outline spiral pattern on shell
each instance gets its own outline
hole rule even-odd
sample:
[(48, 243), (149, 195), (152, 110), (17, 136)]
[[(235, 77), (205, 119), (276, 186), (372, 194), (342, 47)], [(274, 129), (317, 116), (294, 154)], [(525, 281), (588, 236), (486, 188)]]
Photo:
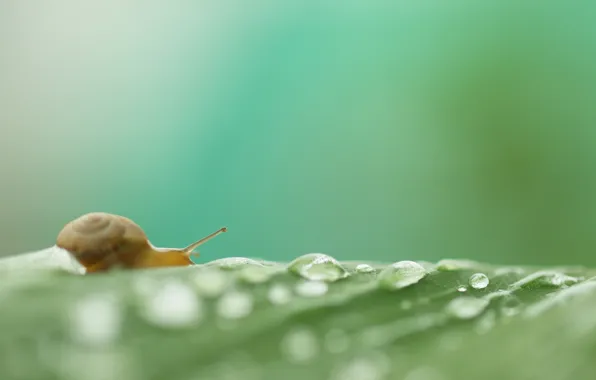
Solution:
[(113, 253), (117, 253), (120, 248), (127, 245), (129, 240), (142, 241), (146, 241), (146, 236), (140, 227), (129, 219), (119, 216), (111, 214), (98, 212), (84, 215), (68, 223), (59, 234), (57, 238), (56, 245), (70, 252), (84, 265), (91, 265), (100, 261)]

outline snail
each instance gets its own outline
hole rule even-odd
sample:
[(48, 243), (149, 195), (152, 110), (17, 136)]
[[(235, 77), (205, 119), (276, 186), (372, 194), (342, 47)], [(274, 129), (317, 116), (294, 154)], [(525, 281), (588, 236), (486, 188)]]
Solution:
[(100, 212), (86, 214), (66, 224), (57, 237), (56, 246), (67, 251), (85, 268), (87, 273), (103, 272), (116, 268), (132, 269), (194, 265), (190, 257), (195, 249), (202, 244), (221, 233), (227, 231), (226, 226), (182, 249), (172, 248), (159, 248), (152, 245), (141, 227), (130, 219), (122, 216)]

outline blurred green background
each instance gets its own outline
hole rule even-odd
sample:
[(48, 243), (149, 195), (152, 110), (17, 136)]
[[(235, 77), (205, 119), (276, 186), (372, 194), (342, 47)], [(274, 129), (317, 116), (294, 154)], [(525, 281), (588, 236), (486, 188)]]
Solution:
[(596, 25), (592, 5), (570, 2), (435, 2), (334, 1), (292, 3), (268, 1), (241, 3), (206, 1), (130, 1), (76, 2), (71, 0), (40, 2), (3, 1), (0, 10), (0, 108), (0, 203), (0, 237), (5, 255), (49, 247), (66, 221), (93, 210), (127, 215), (141, 225), (156, 246), (183, 246), (227, 224), (229, 232), (202, 247), (200, 262), (227, 256), (245, 256), (284, 261), (308, 252), (324, 252), (342, 260), (382, 260), (466, 258), (505, 264), (596, 264)]

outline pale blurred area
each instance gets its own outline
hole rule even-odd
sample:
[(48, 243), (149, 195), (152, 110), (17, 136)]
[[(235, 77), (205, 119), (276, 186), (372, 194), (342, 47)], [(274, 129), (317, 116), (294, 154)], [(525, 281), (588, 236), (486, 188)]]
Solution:
[(382, 260), (465, 258), (499, 263), (596, 265), (596, 26), (591, 5), (581, 7), (572, 2), (537, 2), (532, 6), (510, 1), (482, 5), (471, 2), (429, 3), (366, 1), (288, 3), (269, 1), (244, 3), (188, 1), (162, 2), (3, 1), (0, 6), (0, 175), (0, 254), (6, 255), (49, 247), (64, 223), (88, 211), (120, 213), (140, 223), (155, 245), (183, 246), (227, 224), (230, 232), (203, 246), (201, 262), (225, 256), (246, 256), (285, 261), (307, 252), (324, 252), (342, 260)]

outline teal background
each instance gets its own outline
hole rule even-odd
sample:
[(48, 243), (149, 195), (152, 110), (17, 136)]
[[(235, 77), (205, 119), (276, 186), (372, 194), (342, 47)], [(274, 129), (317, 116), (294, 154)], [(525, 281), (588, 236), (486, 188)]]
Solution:
[(81, 3), (72, 1), (34, 3), (6, 1), (0, 7), (1, 79), (0, 198), (0, 237), (5, 255), (50, 247), (64, 223), (89, 211), (104, 211), (129, 216), (144, 228), (154, 245), (182, 247), (226, 224), (230, 231), (202, 247), (200, 262), (227, 256), (245, 256), (284, 261), (308, 252), (324, 252), (342, 260), (383, 260), (465, 258), (507, 264), (596, 264), (596, 149), (596, 25), (589, 2), (353, 2), (305, 2), (300, 4), (266, 1), (251, 3), (171, 1)]

